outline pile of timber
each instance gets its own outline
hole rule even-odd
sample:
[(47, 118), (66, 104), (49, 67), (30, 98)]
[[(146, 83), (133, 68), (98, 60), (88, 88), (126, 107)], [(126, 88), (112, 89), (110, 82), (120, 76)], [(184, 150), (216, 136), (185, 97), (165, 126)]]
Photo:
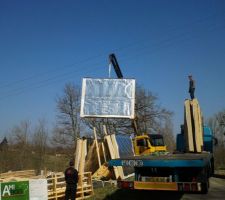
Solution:
[[(108, 135), (105, 127), (105, 135), (103, 139), (99, 141), (97, 138), (96, 130), (95, 128), (93, 129), (94, 133), (94, 141), (90, 147), (87, 154), (84, 154), (88, 156), (87, 157), (85, 164), (85, 168), (87, 171), (91, 171), (93, 174), (92, 178), (96, 180), (108, 180), (112, 178), (113, 179), (124, 178), (124, 174), (123, 169), (121, 166), (117, 167), (114, 167), (109, 170), (108, 166), (107, 165), (107, 161), (112, 160), (110, 159), (120, 158), (119, 152), (119, 148), (117, 143), (115, 134)], [(80, 147), (79, 149), (83, 149), (83, 148), (79, 143), (81, 142), (77, 142), (77, 147), (81, 146)], [(75, 167), (76, 165), (76, 160), (75, 162)], [(76, 153), (80, 153), (78, 152), (76, 151)]]
[(35, 178), (37, 177), (35, 171), (36, 170), (24, 170), (22, 171), (11, 171), (3, 173), (0, 174), (0, 182), (4, 182), (17, 181), (27, 180), (31, 178)]

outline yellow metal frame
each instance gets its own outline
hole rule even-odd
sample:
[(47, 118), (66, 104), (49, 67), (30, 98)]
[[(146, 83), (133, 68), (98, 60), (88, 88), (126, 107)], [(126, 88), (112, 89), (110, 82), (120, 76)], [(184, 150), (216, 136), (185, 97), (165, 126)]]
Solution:
[(177, 183), (173, 182), (146, 182), (134, 181), (134, 189), (147, 190), (164, 190), (169, 191), (167, 190), (173, 191), (177, 191), (178, 189)]

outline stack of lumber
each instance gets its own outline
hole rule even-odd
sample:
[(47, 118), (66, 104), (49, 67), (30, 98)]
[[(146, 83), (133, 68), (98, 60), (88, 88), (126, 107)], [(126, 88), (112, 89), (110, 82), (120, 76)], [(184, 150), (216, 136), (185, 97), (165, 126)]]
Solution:
[[(105, 134), (104, 139), (104, 141), (98, 142), (97, 137), (96, 131), (94, 128), (94, 136), (95, 138), (93, 143), (90, 147), (87, 154), (87, 159), (85, 164), (85, 168), (89, 171), (93, 171), (93, 175), (92, 178), (96, 180), (109, 180), (110, 178), (114, 178), (118, 179), (120, 176), (120, 178), (124, 178), (123, 168), (121, 166), (117, 167), (113, 167), (113, 168), (109, 170), (107, 166), (107, 161), (112, 159), (119, 158), (120, 158), (119, 151), (119, 149), (115, 135), (116, 134), (110, 134), (112, 135)], [(80, 149), (82, 149), (81, 146)], [(75, 163), (77, 162), (76, 160)]]
[(20, 181), (27, 180), (31, 178), (35, 178), (36, 177), (35, 172), (35, 170), (24, 170), (22, 171), (11, 171), (0, 174), (0, 182), (5, 182), (16, 181)]

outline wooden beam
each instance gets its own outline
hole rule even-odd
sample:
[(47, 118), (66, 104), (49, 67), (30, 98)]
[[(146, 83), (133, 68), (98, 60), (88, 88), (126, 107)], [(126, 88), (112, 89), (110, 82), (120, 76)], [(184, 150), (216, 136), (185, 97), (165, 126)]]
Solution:
[(195, 134), (196, 150), (199, 153), (203, 151), (203, 137), (202, 120), (200, 108), (198, 102), (197, 98), (192, 100), (193, 116), (194, 120)]
[(87, 140), (85, 139), (83, 139), (81, 144), (82, 144), (81, 147), (81, 153), (80, 162), (79, 169), (79, 173), (83, 174), (84, 173), (85, 159), (87, 151), (86, 149), (87, 147)]
[[(108, 136), (105, 136), (105, 138), (107, 142), (108, 147), (111, 159), (115, 159), (116, 158), (113, 146), (110, 135), (106, 135)], [(119, 177), (119, 172), (117, 167), (113, 167), (115, 176), (117, 180)]]
[(185, 100), (184, 107), (184, 124), (185, 130), (184, 128), (184, 133), (186, 144), (186, 151), (189, 152), (194, 152), (194, 148), (193, 135), (192, 123), (191, 114), (191, 107), (190, 100)]
[(105, 136), (109, 134), (108, 133), (107, 130), (106, 125), (103, 125), (104, 134)]
[(93, 129), (95, 141), (96, 147), (97, 156), (98, 160), (99, 168), (101, 167), (101, 163), (99, 151), (99, 148), (97, 139), (96, 128), (94, 127)]
[(104, 144), (104, 142), (102, 142), (101, 145), (104, 159), (104, 162), (107, 162), (106, 157), (105, 149)]
[[(116, 158), (120, 158), (119, 149), (116, 139), (116, 138), (115, 134), (112, 134), (111, 137), (112, 144), (114, 149), (115, 156)], [(117, 167), (119, 174), (120, 178), (122, 178), (123, 180), (124, 176), (123, 168), (120, 166)]]
[(77, 143), (75, 153), (75, 170), (76, 168), (79, 172), (79, 166), (81, 154), (81, 150), (82, 140), (78, 138), (77, 141)]

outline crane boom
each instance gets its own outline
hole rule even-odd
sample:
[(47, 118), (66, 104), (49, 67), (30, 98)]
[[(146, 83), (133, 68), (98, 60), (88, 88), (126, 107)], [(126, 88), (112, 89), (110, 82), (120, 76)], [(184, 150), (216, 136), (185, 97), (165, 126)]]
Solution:
[(123, 75), (120, 68), (115, 55), (114, 53), (113, 53), (109, 55), (109, 60), (110, 62), (113, 66), (116, 74), (119, 79), (122, 79), (123, 77)]

